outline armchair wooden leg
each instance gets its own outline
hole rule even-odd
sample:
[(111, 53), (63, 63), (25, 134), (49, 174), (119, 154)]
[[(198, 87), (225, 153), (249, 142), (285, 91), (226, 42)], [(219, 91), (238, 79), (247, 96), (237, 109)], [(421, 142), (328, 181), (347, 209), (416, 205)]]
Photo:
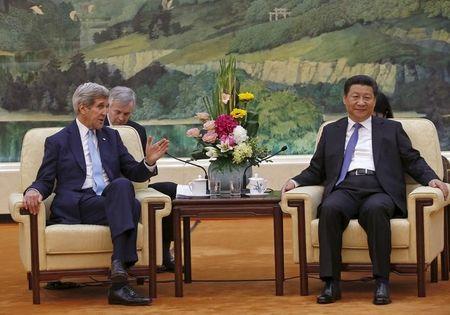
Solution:
[(449, 281), (449, 269), (450, 259), (449, 250), (450, 252), (449, 243), (449, 239), (450, 235), (449, 230), (449, 226), (450, 206), (446, 206), (445, 208), (444, 215), (444, 249), (442, 253), (441, 254), (441, 279), (445, 281)]
[(436, 283), (438, 282), (438, 259), (437, 257), (432, 261), (431, 266), (431, 282)]
[(28, 286), (28, 290), (32, 290), (31, 274), (30, 272), (27, 272), (27, 278)]
[(156, 285), (157, 281), (156, 276), (157, 278), (156, 267), (156, 237), (155, 218), (155, 214), (156, 210), (164, 208), (164, 204), (154, 204), (148, 203), (148, 224), (149, 232), (148, 230), (149, 236), (149, 296), (153, 298), (157, 298), (157, 290)]
[(40, 304), (40, 297), (39, 274), (39, 253), (38, 232), (38, 228), (37, 215), (30, 214), (30, 229), (31, 251), (31, 282), (33, 297), (33, 304)]
[(304, 206), (304, 201), (302, 200), (300, 201), (290, 201), (289, 206), (297, 207), (298, 231), (298, 236), (299, 264), (300, 286), (300, 295), (304, 296), (309, 295), (308, 284), (307, 266), (306, 247), (305, 225)]
[(424, 236), (424, 214), (423, 216), (424, 207), (427, 206), (432, 205), (432, 200), (428, 199), (417, 199), (415, 212), (416, 216), (416, 237), (417, 271), (417, 277), (418, 297), (426, 297), (425, 285), (426, 273), (425, 259)]

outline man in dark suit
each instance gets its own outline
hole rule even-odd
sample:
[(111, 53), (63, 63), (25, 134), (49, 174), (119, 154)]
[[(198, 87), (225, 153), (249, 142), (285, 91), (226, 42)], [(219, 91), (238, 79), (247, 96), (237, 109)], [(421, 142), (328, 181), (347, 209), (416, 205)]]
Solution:
[(374, 110), (378, 88), (376, 82), (368, 76), (358, 75), (348, 79), (345, 84), (343, 101), (349, 116), (325, 126), (315, 153), (308, 168), (287, 182), (283, 187), (283, 193), (298, 186), (318, 185), (322, 183), (325, 187), (322, 202), (318, 209), (320, 252), (320, 277), (325, 283), (324, 289), (317, 299), (318, 304), (334, 303), (340, 296), (340, 285), (342, 234), (351, 219), (357, 219), (367, 233), (369, 250), (373, 266), (373, 275), (376, 280), (376, 286), (373, 303), (378, 305), (390, 303), (389, 280), (391, 243), (390, 220), (394, 215), (407, 216), (404, 174), (405, 170), (420, 184), (439, 188), (443, 191), (444, 197), (448, 196), (447, 187), (427, 164), (418, 151), (413, 148), (410, 140), (399, 122), (371, 116)]
[(127, 269), (135, 264), (138, 259), (136, 249), (137, 227), (140, 216), (140, 204), (135, 198), (132, 181), (144, 182), (157, 173), (156, 162), (167, 151), (169, 142), (164, 138), (153, 145), (151, 136), (147, 141), (145, 158), (139, 163), (129, 154), (117, 131), (103, 126), (107, 111), (109, 91), (103, 86), (93, 83), (84, 83), (76, 89), (72, 100), (76, 118), (70, 125), (46, 139), (44, 157), (36, 179), (24, 193), (24, 205), (33, 215), (39, 212), (39, 203), (55, 191), (55, 197), (51, 206), (51, 214), (48, 224), (97, 224), (110, 226), (113, 248), (111, 267), (111, 278), (112, 284), (108, 294), (109, 304), (140, 305), (147, 305), (151, 302), (149, 298), (141, 297), (129, 287)]
[[(144, 152), (146, 148), (147, 137), (145, 128), (139, 124), (129, 119), (130, 118), (136, 106), (136, 96), (133, 90), (127, 87), (118, 86), (111, 89), (109, 97), (109, 107), (107, 117), (105, 121), (105, 125), (127, 125), (133, 127), (138, 133), (141, 139)], [(163, 272), (165, 271), (174, 272), (174, 260), (170, 252), (170, 246), (173, 239), (172, 214), (163, 218), (162, 226), (163, 232), (163, 265), (158, 267), (158, 272)], [(177, 184), (172, 182), (157, 182), (148, 186), (169, 196), (172, 200), (175, 199), (176, 195)]]

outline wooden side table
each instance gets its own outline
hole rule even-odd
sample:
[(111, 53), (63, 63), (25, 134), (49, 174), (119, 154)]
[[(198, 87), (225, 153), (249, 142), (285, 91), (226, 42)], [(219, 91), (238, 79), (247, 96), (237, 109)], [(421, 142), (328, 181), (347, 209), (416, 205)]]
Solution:
[(280, 192), (274, 192), (266, 196), (250, 197), (244, 195), (240, 198), (221, 197), (217, 198), (201, 197), (177, 197), (172, 204), (173, 218), (174, 240), (175, 272), (175, 297), (183, 297), (183, 292), (181, 242), (181, 227), (180, 220), (183, 219), (184, 278), (185, 283), (192, 283), (191, 265), (190, 218), (231, 218), (249, 216), (263, 216), (272, 215), (274, 226), (274, 245), (275, 267), (276, 296), (283, 296), (284, 268), (283, 227), (283, 219), (281, 210), (279, 205), (280, 199)]

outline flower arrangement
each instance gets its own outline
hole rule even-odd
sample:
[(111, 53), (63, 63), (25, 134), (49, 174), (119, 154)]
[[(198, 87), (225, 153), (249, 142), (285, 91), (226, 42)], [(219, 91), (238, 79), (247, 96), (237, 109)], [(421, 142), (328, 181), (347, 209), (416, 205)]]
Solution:
[(236, 60), (232, 57), (227, 61), (221, 59), (212, 100), (208, 98), (203, 98), (207, 112), (197, 113), (196, 117), (203, 124), (201, 128), (192, 128), (187, 131), (186, 136), (197, 139), (197, 150), (193, 152), (192, 157), (194, 160), (204, 158), (209, 158), (215, 162), (217, 169), (222, 169), (226, 167), (230, 168), (237, 165), (258, 165), (261, 159), (267, 156), (267, 151), (263, 146), (259, 144), (256, 137), (259, 125), (257, 113), (252, 112), (247, 109), (250, 101), (254, 100), (254, 96), (251, 92), (239, 93), (239, 83), (236, 77)]

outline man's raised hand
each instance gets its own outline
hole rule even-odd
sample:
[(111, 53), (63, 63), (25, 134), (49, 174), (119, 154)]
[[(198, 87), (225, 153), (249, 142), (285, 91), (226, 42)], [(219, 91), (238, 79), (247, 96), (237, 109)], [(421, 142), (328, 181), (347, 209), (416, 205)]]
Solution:
[(155, 143), (153, 143), (153, 137), (149, 136), (147, 140), (146, 150), (145, 154), (145, 158), (148, 165), (154, 165), (158, 159), (162, 157), (167, 152), (169, 145), (169, 140), (168, 140), (164, 138)]

